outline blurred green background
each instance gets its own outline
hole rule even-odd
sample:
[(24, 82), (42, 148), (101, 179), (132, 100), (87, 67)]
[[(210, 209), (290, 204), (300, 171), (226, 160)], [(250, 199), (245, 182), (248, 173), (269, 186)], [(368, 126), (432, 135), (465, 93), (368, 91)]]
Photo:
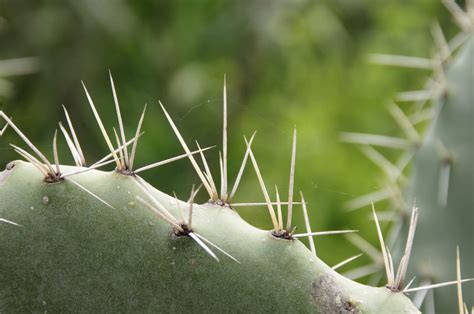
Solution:
[[(223, 75), (227, 75), (229, 111), (229, 177), (234, 180), (245, 148), (242, 136), (258, 131), (253, 147), (269, 190), (277, 183), (284, 200), (287, 194), (292, 129), (296, 125), (298, 132), (296, 191), (302, 190), (308, 202), (314, 230), (359, 229), (362, 236), (377, 245), (375, 227), (369, 217), (369, 207), (348, 214), (342, 204), (356, 196), (379, 189), (382, 175), (354, 146), (338, 141), (340, 131), (371, 132), (396, 136), (399, 132), (384, 106), (399, 91), (420, 89), (428, 76), (428, 72), (376, 66), (367, 63), (367, 55), (374, 52), (403, 54), (429, 57), (434, 48), (430, 32), (433, 22), (438, 19), (449, 39), (456, 31), (440, 1), (429, 0), (405, 1), (334, 0), (330, 1), (290, 0), (231, 1), (213, 0), (135, 1), (35, 1), (0, 0), (0, 60), (34, 55), (37, 59), (38, 71), (32, 75), (12, 76), (0, 99), (0, 106), (42, 150), (52, 156), (51, 140), (58, 121), (65, 121), (60, 104), (68, 107), (89, 163), (106, 154), (106, 146), (93, 117), (81, 86), (81, 79), (85, 82), (107, 126), (117, 125), (107, 70), (113, 73), (128, 135), (132, 137), (144, 103), (149, 104), (144, 126), (146, 133), (139, 143), (137, 165), (143, 165), (183, 153), (158, 105), (158, 99), (165, 104), (189, 144), (196, 138), (204, 146), (221, 145)], [(158, 188), (168, 193), (175, 191), (182, 199), (188, 196), (191, 185), (199, 180), (186, 159), (148, 172), (144, 176)], [(332, 265), (359, 252), (341, 236), (316, 238), (319, 256)], [(262, 201), (263, 197), (252, 168), (248, 167), (235, 202)], [(237, 209), (245, 219), (262, 228), (271, 228), (266, 207)], [(0, 139), (0, 164), (17, 158), (7, 143), (23, 144), (11, 130)], [(207, 152), (214, 174), (218, 173), (218, 149)], [(65, 143), (61, 138), (60, 146), (62, 162), (73, 163)], [(295, 223), (304, 230), (301, 210), (298, 206)], [(361, 265), (370, 261), (364, 256), (352, 265)], [(206, 201), (205, 193), (200, 193), (200, 201)]]

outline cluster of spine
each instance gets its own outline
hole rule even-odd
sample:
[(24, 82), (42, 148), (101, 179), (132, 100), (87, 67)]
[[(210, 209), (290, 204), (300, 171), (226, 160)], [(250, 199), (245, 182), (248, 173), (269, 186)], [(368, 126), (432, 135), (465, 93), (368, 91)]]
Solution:
[[(454, 262), (460, 267), (459, 254), (455, 254), (457, 245), (462, 252), (462, 266), (472, 274), (474, 262), (474, 253), (472, 249), (472, 227), (474, 211), (474, 200), (472, 196), (474, 177), (472, 162), (474, 157), (472, 124), (474, 113), (474, 3), (467, 0), (465, 12), (453, 1), (444, 1), (462, 31), (450, 41), (446, 41), (439, 25), (434, 24), (432, 31), (437, 47), (437, 52), (431, 59), (415, 57), (388, 55), (371, 55), (373, 62), (387, 65), (408, 67), (434, 71), (423, 89), (399, 93), (394, 101), (388, 105), (389, 111), (406, 136), (401, 138), (371, 134), (345, 133), (341, 136), (345, 141), (360, 144), (361, 150), (366, 156), (382, 169), (385, 175), (386, 186), (380, 190), (354, 199), (347, 204), (348, 210), (358, 209), (374, 202), (389, 201), (389, 209), (382, 214), (391, 222), (388, 244), (395, 256), (403, 261), (404, 252), (395, 240), (409, 228), (408, 209), (414, 204), (421, 209), (416, 238), (413, 243), (412, 266), (410, 272), (420, 274), (416, 279), (421, 285), (434, 284), (449, 280), (460, 273), (460, 269), (456, 270)], [(431, 293), (421, 292), (412, 298), (417, 307), (424, 305), (425, 312), (448, 312), (457, 306), (461, 314), (469, 313), (467, 304), (474, 304), (474, 287), (468, 286), (463, 300), (462, 289), (459, 283), (457, 300), (452, 295), (441, 290)], [(375, 281), (380, 280), (381, 257), (377, 252), (355, 234), (348, 238), (356, 245), (370, 253), (374, 261), (371, 265), (351, 271), (348, 275), (353, 278), (372, 274)], [(376, 150), (374, 146), (387, 147), (403, 151), (397, 162), (393, 163)], [(402, 110), (396, 103), (413, 103), (408, 109)], [(405, 169), (413, 159), (413, 166), (407, 179)], [(419, 131), (428, 120), (428, 126), (422, 136)]]

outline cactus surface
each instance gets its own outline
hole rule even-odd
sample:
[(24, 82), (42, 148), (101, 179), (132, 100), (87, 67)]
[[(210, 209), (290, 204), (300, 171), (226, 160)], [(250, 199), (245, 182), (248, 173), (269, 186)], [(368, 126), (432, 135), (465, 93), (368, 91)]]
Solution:
[[(407, 191), (408, 202), (416, 202), (422, 213), (419, 219), (413, 252), (412, 267), (416, 267), (415, 272), (423, 275), (434, 282), (448, 281), (455, 277), (455, 268), (453, 262), (455, 258), (455, 248), (457, 244), (462, 252), (461, 265), (467, 276), (472, 276), (474, 261), (473, 239), (474, 201), (473, 189), (474, 185), (474, 143), (473, 139), (474, 133), (473, 123), (474, 118), (474, 38), (472, 35), (464, 45), (446, 71), (446, 85), (441, 97), (434, 106), (435, 115), (421, 146), (416, 155), (410, 185)], [(437, 311), (446, 312), (456, 306), (456, 300), (442, 291), (435, 291), (435, 302)], [(474, 288), (471, 284), (464, 287), (465, 300), (466, 304), (474, 304)]]
[[(176, 312), (273, 312), (366, 313), (417, 313), (417, 308), (400, 292), (393, 292), (384, 287), (375, 288), (362, 285), (342, 277), (316, 257), (298, 240), (287, 240), (276, 238), (268, 231), (257, 229), (244, 221), (230, 207), (211, 204), (194, 205), (193, 218), (193, 230), (231, 254), (237, 261), (217, 251), (218, 262), (205, 253), (189, 236), (176, 234), (170, 226), (137, 201), (136, 196), (146, 197), (136, 183), (136, 178), (119, 173), (93, 170), (74, 176), (74, 185), (69, 178), (57, 183), (45, 183), (41, 175), (30, 163), (15, 161), (0, 175), (0, 216), (19, 225), (0, 223), (0, 308), (1, 312), (74, 311), (140, 312), (149, 311)], [(174, 215), (178, 215), (178, 204), (187, 215), (189, 205), (148, 186), (154, 197)], [(92, 192), (104, 202), (80, 189), (77, 184)], [(61, 166), (61, 171), (68, 171), (76, 168)]]

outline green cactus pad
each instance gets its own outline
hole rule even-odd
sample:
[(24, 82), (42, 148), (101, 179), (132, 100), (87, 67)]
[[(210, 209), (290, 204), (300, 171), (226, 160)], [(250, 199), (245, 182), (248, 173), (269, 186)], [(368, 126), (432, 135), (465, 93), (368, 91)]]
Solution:
[[(386, 288), (373, 288), (353, 282), (341, 276), (316, 257), (298, 240), (286, 240), (274, 238), (269, 231), (257, 229), (243, 220), (229, 207), (206, 204), (194, 205), (192, 229), (233, 256), (238, 262), (210, 246), (220, 260), (216, 261), (187, 235), (177, 236), (171, 226), (137, 201), (136, 196), (147, 197), (136, 183), (136, 178), (115, 172), (89, 171), (57, 183), (45, 183), (41, 174), (30, 163), (15, 161), (0, 176), (0, 217), (19, 224), (0, 223), (0, 312), (7, 312), (203, 312), (382, 313), (418, 313), (416, 307), (401, 293), (393, 292)], [(154, 197), (175, 216), (179, 217), (176, 199), (150, 187)], [(186, 216), (190, 204), (179, 202)], [(77, 168), (61, 166), (62, 171), (69, 171)]]

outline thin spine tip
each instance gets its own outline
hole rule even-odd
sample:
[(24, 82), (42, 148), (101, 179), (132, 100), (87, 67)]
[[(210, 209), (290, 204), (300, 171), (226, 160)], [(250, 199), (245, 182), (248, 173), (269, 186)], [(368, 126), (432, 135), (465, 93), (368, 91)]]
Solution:
[[(292, 236), (295, 238), (306, 237), (310, 237), (328, 235), (337, 235), (341, 234), (354, 233), (360, 231), (358, 230), (333, 230), (329, 231), (323, 231), (307, 233), (295, 234)], [(294, 227), (293, 230), (295, 229)]]
[[(218, 194), (216, 186), (209, 165), (202, 149), (198, 141), (196, 139), (195, 141), (197, 146), (200, 153), (201, 159), (204, 166), (205, 172), (207, 180), (210, 185), (213, 192), (213, 196), (212, 198), (213, 200), (217, 200), (218, 196)], [(221, 172), (221, 180), (222, 178), (222, 170)]]
[(54, 171), (53, 167), (49, 161), (41, 151), (29, 140), (26, 136), (12, 121), (3, 111), (0, 111), (0, 117), (2, 117), (12, 128), (20, 137), (34, 152), (41, 160), (45, 163), (49, 173), (53, 173)]
[(364, 253), (360, 253), (345, 260), (337, 264), (332, 267), (333, 270), (336, 270), (341, 267), (349, 263), (362, 256), (363, 254)]
[(192, 155), (184, 139), (175, 124), (171, 117), (160, 100), (159, 99), (159, 103), (169, 123), (173, 130), (181, 145), (185, 151), (189, 156), (188, 157), (191, 163), (208, 193), (211, 198), (213, 197), (213, 192), (203, 173), (203, 172)]
[(139, 120), (135, 135), (133, 142), (132, 149), (130, 155), (129, 162), (130, 162), (129, 166), (130, 170), (133, 170), (134, 163), (135, 159), (137, 146), (138, 144), (138, 140), (140, 136), (140, 133), (143, 122), (145, 115), (147, 107), (147, 104), (145, 104), (141, 115)]
[[(135, 170), (134, 171), (135, 174), (151, 169), (162, 166), (181, 159), (187, 158), (189, 154), (188, 155), (187, 153), (176, 156), (147, 165), (139, 168)], [(214, 148), (214, 146), (210, 146), (212, 147), (206, 147), (206, 148), (191, 152), (191, 154), (196, 154)]]
[[(125, 144), (126, 142), (124, 127), (119, 103), (113, 78), (110, 69), (109, 70), (109, 76), (112, 90), (115, 107), (117, 118), (119, 124), (119, 128), (121, 139), (121, 141), (124, 159), (122, 161), (123, 166), (125, 166), (125, 168), (129, 168), (130, 164), (129, 163), (129, 159), (127, 147)], [(120, 142), (119, 140), (118, 146), (120, 146)]]
[(293, 204), (294, 181), (295, 173), (295, 166), (296, 150), (297, 136), (297, 132), (296, 128), (294, 128), (292, 145), (291, 160), (290, 169), (289, 184), (288, 201), (287, 226), (287, 231), (291, 230), (292, 226)]
[(61, 122), (59, 122), (59, 126), (62, 133), (66, 141), (68, 147), (75, 162), (76, 166), (82, 166), (81, 162), (81, 158), (77, 149), (69, 135), (67, 131), (64, 127)]
[(412, 212), (410, 222), (407, 239), (404, 253), (400, 262), (399, 267), (396, 278), (396, 285), (400, 290), (403, 288), (403, 284), (405, 279), (411, 254), (417, 224), (418, 216), (418, 209), (415, 204), (412, 208)]
[(119, 136), (115, 127), (113, 127), (113, 131), (116, 141), (117, 146), (119, 151), (120, 168), (120, 170), (124, 170), (126, 169), (126, 165), (124, 160), (124, 156), (123, 147), (120, 142)]
[(276, 231), (280, 231), (284, 228), (283, 227), (282, 208), (279, 194), (277, 185), (275, 183), (275, 189), (277, 204), (277, 210), (278, 230)]
[(244, 136), (245, 141), (248, 149), (249, 151), (249, 155), (251, 159), (258, 180), (268, 208), (274, 229), (278, 231), (278, 224), (274, 208), (273, 207), (267, 190), (260, 171), (258, 164), (246, 137)]
[(39, 162), (36, 158), (20, 148), (12, 144), (10, 144), (13, 148), (14, 146), (14, 151), (24, 158), (26, 160), (32, 164), (36, 168), (41, 172), (44, 177), (47, 177), (48, 175), (48, 169), (44, 167), (44, 165)]
[(115, 210), (115, 208), (103, 199), (76, 181), (70, 178), (67, 180), (77, 186), (85, 192), (87, 193), (100, 202), (104, 204), (110, 208)]
[(226, 75), (224, 75), (223, 92), (223, 161), (222, 174), (221, 195), (221, 199), (226, 200), (228, 196), (228, 176), (227, 178), (228, 173), (227, 169), (228, 149), (227, 125), (228, 108), (227, 105), (227, 92), (226, 79)]
[(61, 174), (60, 178), (62, 179), (69, 176), (76, 175), (82, 173), (88, 172), (92, 170), (97, 169), (104, 166), (112, 163), (116, 161), (113, 160), (110, 160), (105, 162), (99, 163), (97, 163), (92, 166), (86, 168), (84, 167), (78, 170), (73, 171), (66, 173)]
[[(154, 196), (149, 189), (146, 182), (141, 177), (137, 176), (134, 176), (135, 180), (134, 181), (136, 184), (145, 194), (152, 202), (155, 206), (157, 211), (161, 211), (162, 215), (166, 217), (175, 224), (179, 226), (179, 221), (161, 204)], [(180, 226), (178, 229), (182, 229)]]
[(56, 175), (59, 176), (60, 174), (60, 170), (58, 153), (57, 142), (57, 136), (58, 130), (56, 129), (54, 134), (53, 141), (53, 151), (54, 159), (56, 170)]
[(81, 81), (88, 101), (91, 109), (98, 124), (105, 141), (115, 161), (118, 168), (120, 169), (121, 167), (120, 161), (116, 153), (115, 154), (115, 149), (105, 128), (95, 106), (91, 97), (83, 81)]
[[(249, 152), (249, 148), (247, 147), (238, 173), (234, 183), (233, 187), (229, 196), (227, 200), (229, 202), (232, 200), (236, 193), (239, 185), (248, 160)], [(255, 130), (249, 141), (249, 146), (251, 147), (253, 141), (256, 134)]]
[(190, 232), (189, 235), (191, 238), (213, 258), (218, 262), (220, 261), (218, 257), (215, 254), (194, 232)]
[[(302, 191), (300, 191), (300, 194), (303, 211), (304, 215), (304, 219), (306, 228), (308, 234), (310, 234), (312, 233), (311, 226), (309, 218), (308, 212), (305, 201)], [(317, 254), (316, 248), (315, 246), (314, 239), (312, 236), (308, 236), (308, 239), (310, 247), (312, 253), (316, 258)]]
[(238, 260), (224, 250), (220, 247), (217, 245), (213, 243), (209, 240), (207, 239), (203, 236), (199, 234), (194, 232), (195, 235), (208, 244), (212, 246), (228, 257), (232, 259), (234, 261), (240, 264), (241, 264)]
[(16, 226), (22, 227), (23, 226), (15, 222), (2, 218), (0, 218), (0, 222), (10, 224)]
[(391, 263), (388, 255), (383, 237), (380, 226), (379, 221), (376, 214), (374, 203), (372, 203), (372, 211), (374, 219), (376, 225), (377, 233), (379, 240), (382, 252), (385, 269), (387, 277), (388, 285), (392, 286), (393, 284), (394, 286), (393, 278), (393, 274), (391, 271)]
[(464, 314), (463, 299), (462, 287), (461, 280), (461, 268), (460, 261), (459, 246), (456, 246), (456, 274), (457, 284), (456, 282), (457, 290), (458, 308), (460, 314)]
[(224, 180), (225, 182), (224, 173), (224, 169), (222, 153), (223, 152), (219, 151), (219, 164), (221, 176), (221, 199), (223, 200), (227, 198), (223, 196), (225, 195), (223, 194), (227, 194), (226, 193), (224, 189)]
[[(65, 106), (63, 105), (62, 105), (65, 115), (68, 125), (74, 141), (74, 145), (73, 145), (79, 157), (79, 162), (77, 163), (81, 166), (85, 166), (86, 165), (86, 161), (79, 141), (76, 133), (71, 120), (68, 112)], [(62, 131), (64, 135), (64, 131), (62, 129)]]
[[(2, 136), (5, 132), (7, 129), (9, 125), (7, 122), (0, 131), (0, 136)], [(11, 116), (10, 119), (11, 120), (12, 120)]]
[[(417, 291), (428, 290), (444, 287), (458, 284), (458, 280), (454, 280), (454, 281), (445, 282), (441, 283), (424, 285), (417, 287), (404, 290), (405, 293), (408, 293)], [(474, 278), (470, 278), (468, 279), (464, 279), (460, 280), (460, 283), (462, 283), (474, 281)]]

